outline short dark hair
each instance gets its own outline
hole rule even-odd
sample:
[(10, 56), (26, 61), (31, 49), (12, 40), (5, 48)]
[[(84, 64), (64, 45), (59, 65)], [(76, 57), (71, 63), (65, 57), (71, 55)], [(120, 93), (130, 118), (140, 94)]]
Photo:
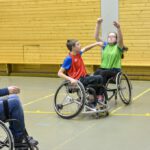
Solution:
[(66, 45), (69, 50), (72, 51), (72, 47), (75, 46), (76, 42), (78, 42), (78, 40), (74, 39), (71, 39), (67, 40), (67, 41)]

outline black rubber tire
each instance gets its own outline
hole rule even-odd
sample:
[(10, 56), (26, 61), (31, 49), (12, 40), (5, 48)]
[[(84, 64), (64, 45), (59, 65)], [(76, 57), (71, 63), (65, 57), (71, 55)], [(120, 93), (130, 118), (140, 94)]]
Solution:
[[(132, 97), (132, 88), (129, 80), (126, 74), (120, 73), (118, 76), (117, 81), (117, 85), (118, 91), (120, 98), (124, 104), (129, 105), (131, 103)], [(126, 89), (127, 88), (128, 88), (128, 92), (129, 96), (128, 94), (128, 99), (124, 96), (121, 85), (120, 82), (121, 84), (122, 77), (123, 77), (127, 85)]]
[(82, 110), (84, 106), (86, 97), (85, 94), (85, 90), (81, 82), (77, 81), (79, 82), (77, 83), (81, 91), (82, 95), (82, 101), (81, 105), (78, 110), (74, 113), (72, 114), (68, 114), (64, 115), (60, 113), (57, 107), (57, 96), (60, 90), (63, 86), (68, 86), (66, 85), (71, 83), (68, 81), (64, 81), (58, 88), (55, 94), (54, 99), (54, 108), (56, 112), (61, 118), (66, 119), (71, 119), (77, 116)]
[[(14, 142), (13, 137), (10, 130), (8, 128), (5, 124), (5, 122), (4, 124), (1, 120), (0, 122), (0, 128), (2, 128), (7, 135), (7, 142), (8, 150), (13, 150), (14, 146)], [(0, 141), (0, 145), (1, 147), (1, 142), (5, 142), (4, 141)], [(0, 147), (0, 149), (1, 149), (1, 148)]]

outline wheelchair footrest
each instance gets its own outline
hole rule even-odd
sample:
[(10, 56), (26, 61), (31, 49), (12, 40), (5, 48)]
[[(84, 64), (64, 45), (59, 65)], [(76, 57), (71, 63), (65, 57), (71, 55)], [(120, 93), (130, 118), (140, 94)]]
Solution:
[(94, 114), (99, 113), (107, 112), (109, 109), (109, 108), (106, 104), (105, 107), (101, 108), (103, 107), (98, 107), (98, 105), (94, 107), (94, 108), (87, 105), (85, 105), (83, 110), (82, 113), (85, 114), (90, 114), (94, 113), (92, 114), (96, 113)]

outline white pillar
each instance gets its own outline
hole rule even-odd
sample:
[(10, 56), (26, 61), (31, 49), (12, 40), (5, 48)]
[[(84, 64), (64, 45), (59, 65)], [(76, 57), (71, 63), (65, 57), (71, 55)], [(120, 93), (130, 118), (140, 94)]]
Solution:
[(113, 32), (116, 31), (112, 24), (114, 20), (118, 21), (118, 12), (119, 8), (118, 4), (119, 6), (118, 1), (120, 0), (101, 0), (101, 16), (103, 19), (104, 20), (102, 24), (102, 39), (106, 41), (107, 39), (108, 34), (109, 32)]

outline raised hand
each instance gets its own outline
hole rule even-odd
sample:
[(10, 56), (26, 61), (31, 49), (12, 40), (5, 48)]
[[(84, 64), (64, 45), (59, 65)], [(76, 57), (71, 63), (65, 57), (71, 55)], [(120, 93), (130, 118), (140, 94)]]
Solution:
[(98, 44), (96, 45), (102, 47), (103, 46), (103, 42), (99, 41), (101, 42), (95, 42)]
[(118, 22), (114, 21), (113, 24), (117, 29), (120, 29), (120, 24)]
[(103, 21), (103, 20), (100, 16), (97, 20), (97, 23), (101, 24)]

